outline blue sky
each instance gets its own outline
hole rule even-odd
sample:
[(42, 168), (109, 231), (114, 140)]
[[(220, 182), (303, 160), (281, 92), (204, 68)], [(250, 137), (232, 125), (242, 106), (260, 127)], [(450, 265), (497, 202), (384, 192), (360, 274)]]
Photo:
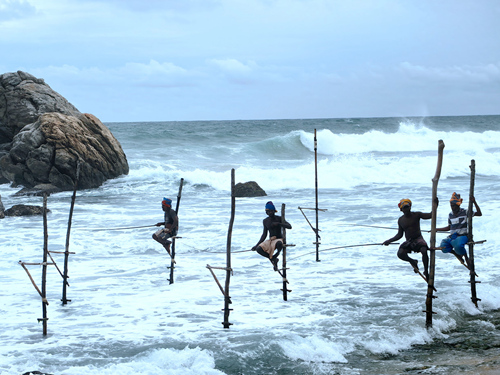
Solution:
[(41, 78), (83, 112), (94, 114), (104, 122), (123, 121), (158, 121), (411, 116), (500, 114), (500, 0), (163, 0), (0, 0), (0, 73), (22, 70)]

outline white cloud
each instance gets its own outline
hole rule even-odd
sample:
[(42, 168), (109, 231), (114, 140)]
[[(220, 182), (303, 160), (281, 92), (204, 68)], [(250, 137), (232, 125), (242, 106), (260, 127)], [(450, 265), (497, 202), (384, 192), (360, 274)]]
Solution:
[(0, 0), (0, 22), (10, 20), (23, 18), (29, 15), (32, 15), (36, 13), (36, 9), (29, 2), (25, 0)]
[(427, 82), (443, 82), (482, 83), (495, 82), (500, 83), (500, 63), (492, 63), (483, 65), (471, 66), (467, 65), (457, 66), (430, 67), (428, 66), (415, 65), (408, 62), (403, 62), (398, 69), (403, 75), (415, 80), (424, 80)]
[[(430, 114), (452, 114), (464, 110), (489, 113), (498, 112), (500, 55), (498, 45), (500, 6), (496, 0), (433, 1), (403, 2), (399, 0), (353, 0), (349, 1), (313, 0), (0, 0), (7, 21), (0, 20), (0, 48), (4, 51), (0, 62), (3, 72), (24, 70), (41, 78), (84, 111), (105, 113), (105, 120), (203, 119), (315, 117), (409, 115), (428, 107)], [(162, 103), (169, 103), (169, 111), (164, 113)], [(453, 105), (446, 101), (453, 94)]]

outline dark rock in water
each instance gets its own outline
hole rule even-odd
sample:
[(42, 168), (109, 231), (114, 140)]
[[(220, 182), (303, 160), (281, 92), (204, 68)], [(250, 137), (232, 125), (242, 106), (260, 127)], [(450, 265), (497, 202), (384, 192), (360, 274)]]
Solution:
[(48, 86), (44, 81), (24, 72), (19, 71), (15, 73), (7, 73), (0, 75), (0, 183), (11, 182), (13, 186), (21, 185), (26, 188), (33, 188), (41, 184), (50, 184), (61, 190), (73, 190), (76, 177), (76, 166), (79, 161), (81, 168), (78, 189), (96, 188), (108, 179), (114, 178), (129, 172), (128, 162), (120, 144), (105, 125), (100, 122), (95, 116), (81, 113), (63, 97)]
[[(38, 206), (26, 205), (15, 205), (10, 208), (6, 210), (5, 211), (5, 216), (21, 216), (42, 215), (43, 213), (43, 207)], [(46, 212), (50, 212), (49, 208)]]
[(51, 184), (41, 184), (37, 185), (32, 188), (23, 188), (13, 195), (18, 196), (42, 196), (46, 193), (49, 195), (53, 193), (61, 192), (62, 190), (59, 188)]
[(52, 375), (54, 374), (44, 373), (43, 373), (39, 371), (28, 371), (28, 372), (21, 374), (24, 375)]
[(3, 219), (5, 216), (5, 208), (3, 204), (1, 198), (1, 194), (0, 196), (0, 219)]
[(236, 184), (234, 190), (235, 188), (235, 197), (254, 197), (267, 196), (266, 192), (254, 181), (249, 181), (251, 182), (240, 183)]

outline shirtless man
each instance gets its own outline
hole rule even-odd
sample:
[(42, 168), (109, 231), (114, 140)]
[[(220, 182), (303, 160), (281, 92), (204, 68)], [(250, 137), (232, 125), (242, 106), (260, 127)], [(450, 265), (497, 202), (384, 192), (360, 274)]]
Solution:
[(401, 260), (409, 262), (414, 269), (415, 273), (419, 273), (418, 266), (418, 261), (409, 257), (408, 254), (412, 252), (420, 252), (422, 256), (422, 260), (424, 267), (424, 271), (423, 273), (426, 279), (428, 279), (428, 256), (427, 254), (428, 246), (425, 240), (423, 239), (420, 228), (420, 219), (431, 219), (433, 213), (411, 212), (411, 206), (412, 204), (410, 199), (402, 199), (398, 205), (403, 214), (398, 220), (398, 233), (393, 237), (385, 241), (383, 245), (387, 246), (392, 242), (399, 240), (405, 234), (406, 241), (400, 245), (397, 255)]
[[(292, 227), (289, 223), (285, 221), (282, 224), (282, 217), (275, 215), (276, 211), (275, 207), (271, 201), (266, 202), (265, 211), (268, 217), (263, 220), (263, 233), (257, 244), (251, 249), (270, 260), (273, 265), (274, 270), (278, 271), (278, 257), (283, 247), (283, 237), (282, 228), (291, 229)], [(266, 239), (268, 232), (270, 237), (267, 241)], [(277, 253), (273, 255), (275, 249), (278, 249)]]

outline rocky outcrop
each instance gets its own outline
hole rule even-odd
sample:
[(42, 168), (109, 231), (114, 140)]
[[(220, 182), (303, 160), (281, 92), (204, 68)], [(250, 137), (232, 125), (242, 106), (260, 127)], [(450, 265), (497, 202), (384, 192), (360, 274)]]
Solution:
[(0, 159), (0, 167), (4, 176), (16, 186), (21, 185), (28, 188), (35, 188), (41, 184), (50, 184), (62, 190), (72, 190), (76, 179), (77, 163), (80, 162), (80, 175), (78, 185), (79, 189), (95, 188), (101, 185), (106, 180), (124, 174), (128, 174), (129, 169), (126, 158), (121, 146), (108, 129), (94, 116), (87, 114), (77, 117), (56, 113), (48, 113), (40, 116), (37, 121), (24, 127), (13, 139), (9, 153)]
[(267, 196), (266, 192), (254, 181), (249, 181), (251, 182), (240, 183), (236, 184), (234, 190), (235, 197), (254, 197)]
[(1, 199), (1, 195), (0, 198), (0, 219), (3, 219), (5, 216), (5, 209)]
[(100, 122), (95, 116), (81, 113), (63, 97), (51, 89), (44, 81), (24, 72), (0, 74), (0, 183), (11, 182), (13, 186), (21, 185), (32, 191), (47, 189), (51, 192), (73, 189), (76, 176), (77, 163), (80, 163), (79, 189), (95, 188), (107, 180), (129, 172), (128, 162), (120, 144), (105, 125)]
[(35, 122), (41, 114), (55, 112), (77, 117), (81, 115), (79, 111), (63, 97), (52, 89), (45, 83), (43, 79), (39, 79), (25, 72), (20, 71), (13, 73), (7, 73), (0, 75), (0, 144), (9, 143), (13, 140), (14, 136), (26, 125)]
[[(20, 204), (22, 205), (15, 205), (5, 211), (5, 216), (21, 216), (42, 215), (43, 213), (43, 207), (30, 205), (24, 205)], [(46, 212), (50, 212), (49, 208)]]

